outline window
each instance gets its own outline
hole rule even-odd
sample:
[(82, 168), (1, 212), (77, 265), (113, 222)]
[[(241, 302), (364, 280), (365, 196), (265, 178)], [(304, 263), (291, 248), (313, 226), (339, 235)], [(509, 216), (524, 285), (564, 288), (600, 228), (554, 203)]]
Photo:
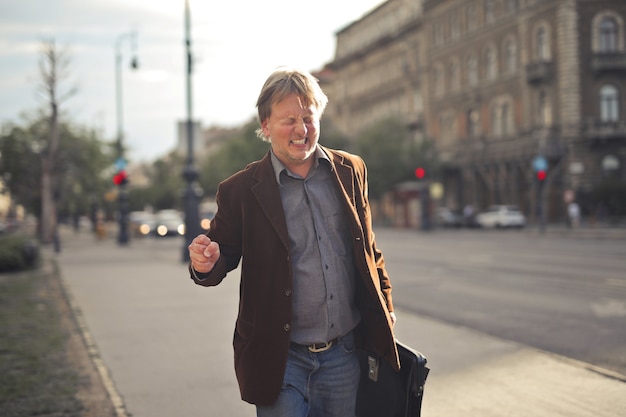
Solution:
[(478, 81), (478, 64), (476, 58), (472, 55), (468, 57), (467, 62), (467, 76), (469, 86), (473, 86), (477, 85)]
[(458, 90), (460, 87), (460, 74), (458, 62), (454, 61), (450, 63), (449, 71), (450, 73), (450, 88), (453, 92), (454, 91)]
[(502, 134), (505, 136), (511, 135), (514, 133), (513, 130), (512, 115), (510, 109), (509, 103), (503, 103), (501, 107), (501, 118)]
[(451, 37), (452, 39), (456, 39), (459, 37), (460, 33), (460, 22), (459, 15), (457, 12), (453, 12), (450, 19), (450, 31)]
[(435, 45), (439, 45), (443, 44), (444, 40), (443, 31), (443, 26), (439, 23), (434, 25), (434, 41)]
[(495, 19), (495, 4), (494, 0), (486, 0), (485, 5), (485, 20), (488, 24), (489, 23), (493, 22)]
[(440, 65), (435, 68), (434, 75), (434, 80), (435, 96), (442, 96), (444, 93), (444, 73), (442, 69), (441, 65)]
[(538, 119), (538, 124), (543, 127), (549, 127), (552, 123), (551, 106), (547, 95), (545, 91), (540, 91), (538, 98), (538, 104), (537, 108), (538, 114), (537, 113)]
[(505, 72), (509, 74), (515, 73), (517, 69), (517, 47), (515, 41), (512, 39), (510, 39), (505, 42), (504, 51), (504, 60)]
[(497, 74), (497, 62), (495, 48), (489, 46), (485, 52), (485, 61), (486, 79), (492, 80), (496, 78)]
[(469, 31), (475, 30), (477, 27), (477, 19), (476, 8), (474, 4), (470, 4), (467, 8), (467, 26)]
[(617, 24), (614, 18), (610, 17), (604, 17), (600, 23), (599, 28), (599, 46), (600, 52), (609, 52), (616, 51), (617, 47), (618, 31)]
[(517, 10), (518, 6), (518, 0), (506, 0), (505, 3), (505, 11), (507, 14), (511, 14), (515, 12)]
[(549, 61), (550, 57), (550, 53), (548, 40), (546, 28), (541, 26), (536, 33), (536, 50), (535, 52), (537, 60), (542, 61)]
[(480, 126), (479, 128), (480, 119), (478, 111), (472, 109), (467, 112), (467, 132), (469, 137), (477, 137), (480, 133)]
[(491, 110), (491, 135), (495, 137), (500, 137), (502, 134), (502, 123), (500, 109), (498, 103), (492, 105)]
[(600, 102), (600, 117), (602, 122), (617, 122), (619, 118), (619, 97), (618, 92), (615, 86), (611, 85), (604, 85), (600, 90), (599, 98)]

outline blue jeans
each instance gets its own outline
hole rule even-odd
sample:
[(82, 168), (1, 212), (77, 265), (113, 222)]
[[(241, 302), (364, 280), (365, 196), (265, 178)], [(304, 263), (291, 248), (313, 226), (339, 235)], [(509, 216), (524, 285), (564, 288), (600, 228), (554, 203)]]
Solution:
[(257, 406), (257, 417), (351, 417), (355, 416), (356, 397), (360, 375), (360, 369), (356, 353), (353, 334), (351, 333), (341, 339), (326, 351), (317, 353), (310, 352), (307, 347), (292, 344), (288, 356), (287, 365), (282, 388), (276, 403), (270, 406)]

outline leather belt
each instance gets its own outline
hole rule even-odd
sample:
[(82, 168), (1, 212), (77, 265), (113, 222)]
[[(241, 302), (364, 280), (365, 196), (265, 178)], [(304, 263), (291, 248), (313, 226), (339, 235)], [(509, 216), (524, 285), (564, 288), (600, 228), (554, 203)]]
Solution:
[(339, 341), (340, 337), (337, 337), (327, 342), (321, 343), (317, 343), (309, 345), (300, 345), (298, 346), (303, 346), (307, 348), (310, 352), (314, 353), (318, 353), (326, 351), (332, 347), (335, 343)]

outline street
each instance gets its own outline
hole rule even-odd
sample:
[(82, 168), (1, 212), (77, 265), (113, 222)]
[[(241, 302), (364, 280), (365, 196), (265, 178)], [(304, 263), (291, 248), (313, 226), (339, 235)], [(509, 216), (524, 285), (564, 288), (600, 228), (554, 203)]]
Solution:
[(626, 240), (559, 238), (517, 231), (441, 230), (429, 234), (386, 229), (380, 236), (380, 245), (385, 255), (394, 288), (394, 301), (397, 306), (416, 313), (459, 325), (626, 374)]
[[(429, 231), (377, 229), (377, 242), (385, 254), (394, 287), (394, 299), (398, 314), (397, 338), (425, 354), (431, 369), (426, 389), (423, 415), (541, 417), (612, 417), (626, 411), (624, 372), (611, 374), (624, 369), (624, 276), (624, 240), (579, 240), (536, 237), (527, 232)], [(133, 239), (128, 246), (119, 247), (112, 237), (101, 242), (87, 232), (74, 234), (66, 229), (62, 235), (63, 249), (57, 257), (67, 292), (86, 333), (84, 338), (93, 342), (90, 354), (101, 362), (101, 372), (113, 400), (124, 405), (117, 417), (230, 416), (254, 416), (254, 407), (240, 400), (233, 368), (232, 335), (237, 309), (238, 271), (234, 271), (218, 288), (203, 288), (192, 283), (182, 260), (183, 241), (179, 238)], [(557, 355), (526, 347), (525, 344), (601, 366), (595, 370), (585, 363), (572, 362)], [(588, 396), (576, 396), (583, 385)]]

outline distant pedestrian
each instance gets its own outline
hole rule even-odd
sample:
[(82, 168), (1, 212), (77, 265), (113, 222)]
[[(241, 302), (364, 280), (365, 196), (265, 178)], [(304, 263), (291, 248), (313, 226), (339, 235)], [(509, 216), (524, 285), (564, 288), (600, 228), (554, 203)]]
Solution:
[(579, 226), (580, 222), (580, 209), (579, 205), (575, 202), (571, 202), (568, 206), (568, 212), (569, 224), (571, 228), (576, 228)]
[(397, 370), (399, 365), (393, 329), (396, 318), (393, 309), (390, 281), (382, 253), (377, 247), (372, 228), (366, 166), (359, 156), (319, 145), (320, 120), (328, 99), (310, 73), (281, 68), (269, 76), (260, 93), (257, 104), (260, 127), (256, 133), (270, 145), (266, 156), (220, 183), (216, 197), (217, 209), (206, 235), (198, 235), (189, 246), (191, 278), (199, 285), (215, 286), (241, 263), (240, 300), (233, 342), (236, 372), (242, 399), (256, 405), (257, 417), (354, 417), (360, 369), (355, 347), (360, 346), (380, 355)]

